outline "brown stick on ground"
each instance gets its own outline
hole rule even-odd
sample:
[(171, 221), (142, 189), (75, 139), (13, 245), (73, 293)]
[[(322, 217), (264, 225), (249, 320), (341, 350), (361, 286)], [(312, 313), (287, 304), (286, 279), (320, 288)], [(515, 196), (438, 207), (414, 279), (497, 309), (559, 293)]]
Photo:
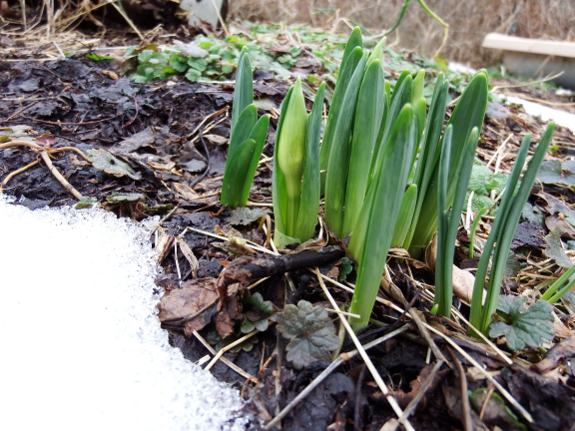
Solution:
[(45, 163), (52, 174), (68, 192), (72, 194), (75, 198), (79, 200), (83, 198), (82, 194), (71, 185), (63, 176), (52, 163), (49, 156), (48, 152), (44, 150), (40, 154)]
[(251, 281), (284, 273), (288, 271), (309, 267), (320, 266), (334, 261), (344, 256), (345, 252), (341, 246), (335, 245), (318, 249), (306, 250), (296, 253), (283, 255), (275, 257), (258, 258), (247, 263), (245, 259), (238, 259), (231, 264), (221, 273), (220, 278), (224, 285), (228, 285), (239, 282), (245, 285), (250, 285)]

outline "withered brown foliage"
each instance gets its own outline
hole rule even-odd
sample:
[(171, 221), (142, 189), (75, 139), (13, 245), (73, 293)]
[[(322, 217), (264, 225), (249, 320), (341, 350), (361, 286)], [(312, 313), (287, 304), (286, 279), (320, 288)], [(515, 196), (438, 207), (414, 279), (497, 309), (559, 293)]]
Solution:
[[(426, 0), (427, 5), (450, 26), (449, 40), (440, 55), (451, 60), (479, 66), (494, 63), (499, 53), (492, 50), (481, 49), (481, 43), (486, 34), (495, 32), (523, 37), (575, 41), (574, 0)], [(230, 2), (230, 18), (270, 23), (304, 23), (323, 28), (345, 30), (346, 22), (350, 25), (359, 24), (378, 33), (391, 28), (398, 17), (404, 2), (400, 0), (234, 0)], [(443, 27), (423, 10), (416, 0), (411, 0), (401, 26), (389, 39), (389, 43), (431, 56), (441, 44), (443, 36)]]

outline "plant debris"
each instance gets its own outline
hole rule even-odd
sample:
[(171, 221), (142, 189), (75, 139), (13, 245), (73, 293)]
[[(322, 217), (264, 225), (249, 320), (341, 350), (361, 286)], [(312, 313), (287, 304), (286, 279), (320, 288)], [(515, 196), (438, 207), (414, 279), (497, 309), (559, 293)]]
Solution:
[[(122, 216), (140, 219), (157, 214), (160, 224), (154, 236), (163, 273), (157, 285), (167, 292), (159, 305), (161, 324), (170, 331), (172, 343), (180, 347), (188, 359), (209, 367), (217, 377), (240, 389), (249, 402), (245, 414), (253, 414), (252, 429), (261, 429), (328, 367), (334, 351), (341, 347), (343, 358), (356, 347), (335, 335), (339, 317), (327, 313), (318, 278), (307, 270), (316, 267), (338, 303), (349, 304), (352, 287), (355, 275), (343, 242), (336, 242), (322, 229), (319, 238), (290, 253), (277, 255), (269, 248), (273, 226), (270, 207), (272, 137), (266, 142), (249, 199), (257, 205), (232, 211), (218, 204), (225, 163), (233, 86), (226, 80), (233, 77), (233, 58), (247, 41), (253, 55), (256, 101), (260, 114), (270, 114), (272, 132), (277, 125), (277, 110), (290, 84), (281, 79), (304, 73), (311, 88), (321, 80), (331, 83), (337, 62), (329, 51), (340, 49), (345, 37), (303, 29), (302, 36), (309, 45), (292, 43), (283, 33), (271, 47), (257, 48), (253, 40), (232, 34), (229, 38), (203, 37), (194, 45), (169, 52), (146, 42), (129, 61), (139, 83), (121, 74), (114, 62), (78, 55), (46, 61), (5, 62), (0, 69), (3, 102), (0, 106), (0, 144), (17, 139), (34, 143), (37, 147), (0, 147), (0, 176), (3, 192), (17, 196), (27, 206), (99, 205)], [(477, 429), (488, 430), (494, 422), (503, 427), (568, 431), (574, 422), (575, 377), (573, 340), (567, 337), (575, 326), (570, 294), (553, 307), (541, 300), (527, 309), (524, 298), (513, 296), (501, 305), (508, 320), (494, 323), (493, 336), (505, 336), (505, 344), (491, 345), (465, 338), (466, 298), (448, 321), (428, 313), (432, 299), (434, 276), (425, 264), (398, 253), (391, 256), (384, 279), (385, 294), (380, 293), (371, 325), (358, 336), (364, 345), (408, 323), (407, 330), (368, 350), (370, 359), (390, 390), (387, 396), (381, 392), (359, 355), (344, 361), (282, 420), (282, 430), (373, 430), (400, 425), (389, 399), (395, 399), (406, 412), (410, 426), (419, 431), (458, 430), (467, 415)], [(507, 292), (517, 296), (530, 289), (539, 289), (564, 266), (571, 255), (564, 245), (575, 238), (571, 165), (563, 158), (575, 145), (572, 133), (558, 129), (556, 160), (548, 163), (530, 199), (531, 218), (513, 245), (518, 274), (503, 284)], [(495, 196), (502, 190), (523, 132), (539, 136), (545, 127), (513, 106), (491, 106), (482, 132), (476, 160), (490, 166), (477, 168), (477, 188), (471, 210), (493, 204)], [(489, 373), (498, 373), (496, 395), (489, 394), (490, 416), (465, 411), (459, 376), (445, 363), (435, 373), (430, 344), (445, 354), (445, 341), (420, 328), (440, 328), (467, 356), (457, 353), (470, 391), (487, 398)], [(432, 62), (408, 53), (396, 53), (386, 51), (389, 77), (395, 77), (398, 70), (437, 66)], [(479, 222), (475, 247), (480, 251), (489, 230), (489, 217), (483, 216)], [(82, 197), (79, 201), (49, 170), (41, 152)], [(544, 358), (537, 348), (545, 339), (554, 344)], [(506, 390), (528, 414), (515, 407), (499, 391)], [(454, 78), (454, 96), (467, 79)], [(65, 149), (71, 147), (89, 156), (89, 161)], [(500, 349), (514, 350), (513, 362)], [(416, 312), (421, 322), (415, 325), (412, 317)]]

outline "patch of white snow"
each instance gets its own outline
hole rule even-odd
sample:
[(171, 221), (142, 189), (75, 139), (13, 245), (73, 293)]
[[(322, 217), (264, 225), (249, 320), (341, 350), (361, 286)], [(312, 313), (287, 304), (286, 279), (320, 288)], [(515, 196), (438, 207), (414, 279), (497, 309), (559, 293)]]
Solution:
[(46, 209), (31, 211), (22, 206), (11, 204), (0, 194), (0, 273), (3, 301), (0, 317), (0, 339), (2, 346), (0, 369), (0, 429), (11, 430), (57, 429), (61, 431), (146, 431), (196, 431), (243, 430), (246, 420), (241, 416), (242, 402), (238, 393), (183, 357), (180, 350), (169, 345), (167, 332), (161, 329), (155, 307), (158, 300), (154, 278), (158, 272), (148, 235), (150, 229), (101, 210)]
[(557, 124), (569, 129), (575, 134), (575, 115), (567, 112), (551, 108), (538, 103), (511, 96), (502, 96), (509, 103), (520, 105), (522, 105), (526, 112), (531, 115), (540, 117), (544, 121), (553, 121)]

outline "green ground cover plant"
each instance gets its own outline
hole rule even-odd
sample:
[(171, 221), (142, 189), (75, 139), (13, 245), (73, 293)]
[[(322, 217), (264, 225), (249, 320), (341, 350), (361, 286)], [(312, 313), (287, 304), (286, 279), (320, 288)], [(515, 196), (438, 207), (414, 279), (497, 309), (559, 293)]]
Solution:
[[(187, 44), (175, 41), (170, 45), (150, 44), (140, 47), (130, 47), (124, 55), (125, 63), (130, 66), (129, 76), (137, 82), (146, 83), (155, 80), (165, 80), (175, 76), (185, 76), (189, 81), (206, 83), (229, 80), (233, 75), (243, 49), (247, 48), (253, 68), (271, 71), (282, 79), (294, 76), (293, 69), (300, 59), (312, 58), (311, 62), (320, 66), (310, 69), (307, 78), (310, 83), (315, 84), (324, 81), (330, 84), (336, 84), (339, 67), (348, 39), (346, 35), (322, 30), (306, 25), (281, 25), (244, 22), (237, 27), (230, 25), (231, 34), (223, 38), (212, 35), (198, 35)], [(409, 52), (397, 52), (383, 45), (382, 49), (386, 58), (385, 69), (394, 72), (408, 70), (414, 74), (422, 68), (440, 70), (449, 78), (451, 88), (458, 92), (468, 83), (467, 75), (446, 70), (447, 63), (441, 59), (430, 60), (422, 56), (416, 56)], [(381, 37), (364, 30), (367, 35), (362, 42), (365, 48), (373, 48)], [(425, 98), (429, 101), (433, 88), (426, 87)], [(277, 49), (278, 42), (282, 44), (282, 50)], [(389, 81), (393, 83), (396, 79), (390, 76)]]

